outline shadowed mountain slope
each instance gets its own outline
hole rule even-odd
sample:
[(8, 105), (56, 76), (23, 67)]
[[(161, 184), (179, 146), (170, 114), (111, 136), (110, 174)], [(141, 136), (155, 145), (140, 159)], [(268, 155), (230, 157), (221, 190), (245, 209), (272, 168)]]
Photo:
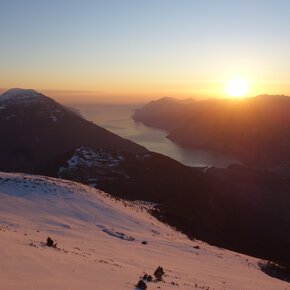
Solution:
[(1, 133), (0, 152), (0, 170), (13, 171), (45, 173), (48, 168), (52, 166), (58, 157), (80, 146), (90, 146), (94, 148), (112, 148), (123, 151), (138, 153), (147, 151), (145, 148), (122, 138), (84, 119), (77, 114), (51, 99), (33, 90), (11, 89), (0, 96), (0, 129)]
[(135, 112), (134, 119), (149, 125), (164, 129), (169, 132), (168, 138), (181, 145), (188, 148), (201, 149), (210, 149), (231, 154), (244, 163), (251, 166), (267, 168), (267, 169), (285, 173), (289, 172), (290, 166), (290, 98), (286, 96), (276, 96), (262, 95), (254, 98), (239, 100), (224, 99), (220, 100), (215, 99), (182, 103), (172, 99), (162, 99), (158, 101), (152, 102)]

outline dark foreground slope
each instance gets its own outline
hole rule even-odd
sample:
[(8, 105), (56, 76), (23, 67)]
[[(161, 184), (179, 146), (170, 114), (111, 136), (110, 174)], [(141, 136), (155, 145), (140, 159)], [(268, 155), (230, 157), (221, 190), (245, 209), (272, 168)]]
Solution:
[(290, 98), (285, 96), (275, 96), (263, 95), (258, 97), (242, 100), (218, 100), (214, 99), (201, 101), (193, 101), (185, 103), (172, 99), (162, 99), (151, 103), (136, 111), (133, 119), (143, 122), (148, 125), (158, 127), (167, 130), (169, 133), (168, 138), (181, 145), (189, 148), (210, 149), (232, 154), (239, 160), (248, 165), (257, 167), (261, 167), (285, 173), (290, 173)]
[(190, 237), (204, 240), (212, 244), (272, 260), (287, 265), (290, 260), (290, 254), (288, 250), (290, 245), (290, 182), (289, 178), (270, 173), (256, 171), (240, 166), (232, 166), (227, 169), (210, 169), (206, 170), (187, 167), (167, 157), (154, 153), (141, 154), (137, 155), (108, 152), (93, 151), (88, 148), (79, 148), (65, 161), (60, 166), (57, 176), (93, 185), (121, 198), (145, 200), (157, 203), (153, 214), (161, 220), (182, 231)]
[(78, 181), (95, 186), (122, 198), (147, 200), (157, 203), (153, 213), (160, 219), (181, 230), (190, 236), (202, 239), (214, 244), (272, 260), (287, 265), (290, 260), (289, 248), (290, 244), (290, 182), (288, 178), (271, 173), (260, 172), (237, 166), (223, 170), (213, 169), (204, 170), (187, 167), (165, 156), (147, 151), (142, 147), (121, 138), (83, 119), (52, 100), (33, 91), (12, 90), (0, 97), (0, 127), (2, 135), (0, 146), (0, 166), (2, 171), (13, 171), (32, 172), (55, 176)]

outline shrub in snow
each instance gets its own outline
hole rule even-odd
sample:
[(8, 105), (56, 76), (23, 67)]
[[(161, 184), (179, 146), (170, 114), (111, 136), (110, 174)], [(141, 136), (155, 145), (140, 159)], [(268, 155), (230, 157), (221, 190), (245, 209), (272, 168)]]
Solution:
[(152, 282), (153, 278), (151, 275), (146, 274), (143, 276), (143, 280), (150, 282)]
[(56, 248), (57, 244), (49, 237), (47, 239), (46, 246), (51, 247), (52, 247)]
[(154, 273), (155, 281), (158, 282), (163, 280), (163, 277), (165, 273), (163, 268), (159, 266), (158, 266)]
[(135, 285), (137, 289), (147, 289), (147, 285), (146, 284), (143, 280), (139, 280), (139, 282)]

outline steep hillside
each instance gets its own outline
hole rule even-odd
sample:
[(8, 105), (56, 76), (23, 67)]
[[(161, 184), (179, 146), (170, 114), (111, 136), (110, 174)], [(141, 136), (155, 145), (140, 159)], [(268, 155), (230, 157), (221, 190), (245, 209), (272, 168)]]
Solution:
[[(21, 174), (0, 173), (0, 253), (1, 257), (0, 270), (1, 289), (9, 290), (24, 289), (60, 290), (67, 289), (75, 290), (84, 289), (134, 289), (139, 277), (147, 273), (152, 275), (157, 266), (162, 266), (165, 272), (162, 282), (146, 282), (148, 289), (286, 289), (290, 284), (269, 276), (262, 272), (257, 259), (208, 245), (200, 241), (191, 241), (181, 234), (162, 224), (145, 212), (150, 204), (131, 203), (113, 199), (99, 190), (72, 182), (51, 178)], [(48, 247), (46, 243), (47, 236), (54, 240), (55, 247)]]
[(13, 171), (41, 173), (47, 173), (50, 168), (65, 154), (81, 146), (90, 146), (94, 148), (102, 148), (111, 149), (134, 153), (147, 152), (145, 148), (122, 138), (84, 119), (77, 114), (51, 99), (33, 90), (12, 89), (0, 95), (0, 129), (2, 138), (0, 144), (0, 170), (9, 171)]
[(187, 167), (167, 157), (152, 152), (144, 154), (133, 155), (101, 150), (93, 150), (89, 148), (81, 147), (71, 154), (59, 167), (58, 176), (62, 178), (73, 180), (97, 187), (115, 196), (134, 200), (139, 199), (157, 203), (153, 213), (163, 221), (169, 223), (190, 236), (204, 240), (219, 246), (283, 263), (289, 267), (290, 255), (288, 249), (290, 245), (290, 217), (289, 213), (290, 203), (290, 179), (276, 174), (253, 170), (242, 166), (231, 166), (226, 169), (203, 169)]

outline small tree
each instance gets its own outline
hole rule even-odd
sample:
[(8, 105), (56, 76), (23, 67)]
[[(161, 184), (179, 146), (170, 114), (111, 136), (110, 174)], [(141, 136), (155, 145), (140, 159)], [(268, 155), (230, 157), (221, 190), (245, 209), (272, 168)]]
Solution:
[(144, 290), (142, 289), (147, 289), (147, 285), (146, 284), (143, 280), (139, 280), (139, 282), (137, 284), (136, 286), (135, 284), (136, 288), (140, 289)]
[(150, 282), (154, 281), (153, 280), (152, 276), (147, 274), (147, 273), (143, 276), (143, 280)]
[(56, 248), (57, 244), (49, 237), (47, 239), (46, 246), (51, 247), (52, 247)]
[(163, 280), (163, 277), (165, 273), (163, 268), (159, 266), (158, 266), (154, 273), (155, 281), (156, 281), (158, 282)]

